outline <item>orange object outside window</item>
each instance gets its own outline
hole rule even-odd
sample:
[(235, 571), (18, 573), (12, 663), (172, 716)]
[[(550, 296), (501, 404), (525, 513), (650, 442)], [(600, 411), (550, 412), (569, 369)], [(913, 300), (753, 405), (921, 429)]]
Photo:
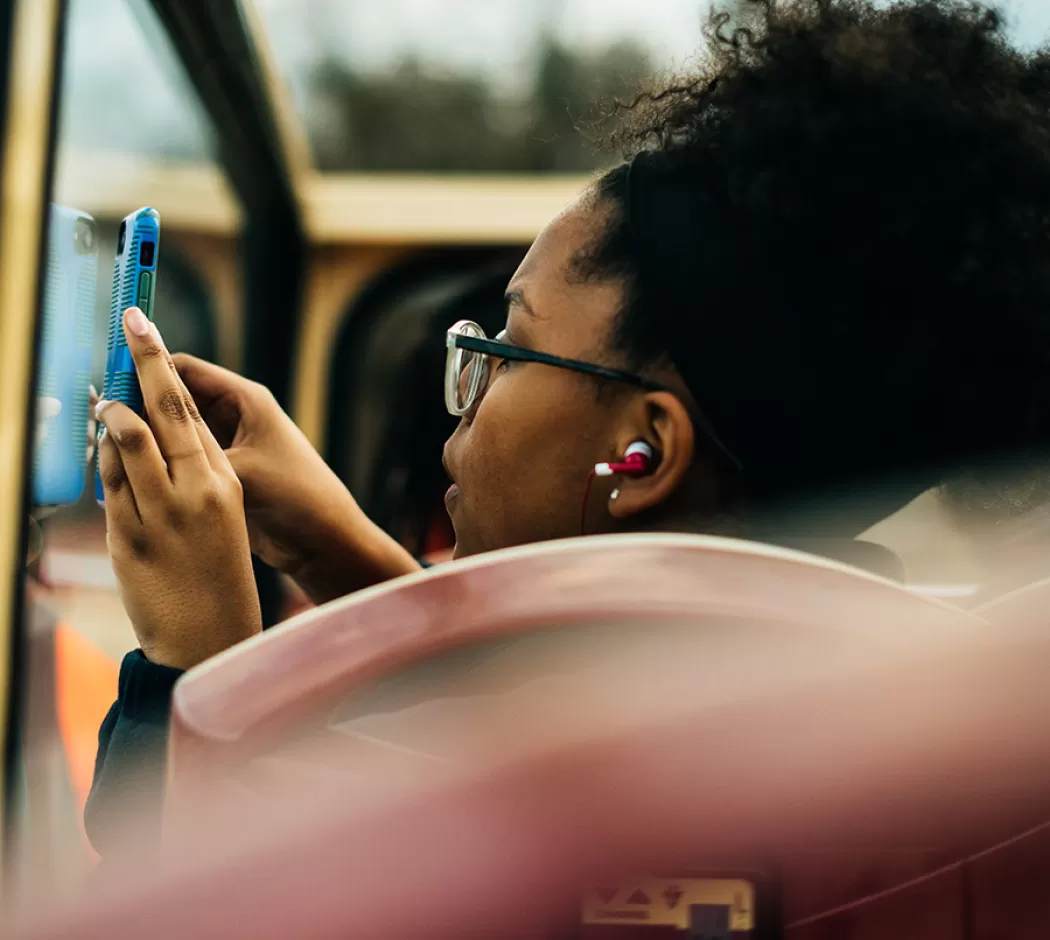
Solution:
[(55, 687), (56, 709), (60, 735), (67, 762), (70, 780), (77, 805), (77, 815), (83, 831), (83, 811), (91, 786), (100, 725), (117, 695), (119, 665), (69, 625), (59, 623), (55, 631)]

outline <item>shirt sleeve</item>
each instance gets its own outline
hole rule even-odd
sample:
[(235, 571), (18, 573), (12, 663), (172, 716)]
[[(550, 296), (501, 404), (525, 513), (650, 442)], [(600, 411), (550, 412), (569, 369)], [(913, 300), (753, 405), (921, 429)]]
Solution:
[(120, 668), (117, 699), (102, 722), (91, 790), (85, 808), (85, 828), (95, 850), (104, 858), (124, 847), (126, 838), (133, 840), (135, 849), (159, 841), (168, 732), (173, 686), (182, 674), (180, 670), (150, 662), (139, 649), (125, 656)]

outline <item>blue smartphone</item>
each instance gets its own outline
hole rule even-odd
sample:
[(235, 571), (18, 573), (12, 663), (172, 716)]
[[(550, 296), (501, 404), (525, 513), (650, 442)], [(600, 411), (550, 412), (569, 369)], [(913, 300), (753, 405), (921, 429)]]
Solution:
[(36, 393), (38, 410), (47, 402), (51, 415), (39, 423), (44, 433), (34, 448), (32, 476), (33, 503), (38, 506), (57, 506), (75, 503), (83, 492), (87, 468), (89, 406), (98, 263), (98, 235), (95, 221), (88, 213), (52, 203), (49, 214), (45, 282), (43, 287), (41, 341)]
[[(160, 230), (160, 215), (155, 209), (144, 207), (126, 216), (119, 226), (113, 274), (106, 367), (102, 399), (123, 403), (139, 414), (143, 413), (142, 395), (133, 359), (128, 348), (122, 322), (124, 311), (131, 306), (138, 306), (149, 319), (153, 320), (153, 313)], [(100, 504), (104, 502), (104, 493), (100, 474), (96, 471), (96, 499)]]

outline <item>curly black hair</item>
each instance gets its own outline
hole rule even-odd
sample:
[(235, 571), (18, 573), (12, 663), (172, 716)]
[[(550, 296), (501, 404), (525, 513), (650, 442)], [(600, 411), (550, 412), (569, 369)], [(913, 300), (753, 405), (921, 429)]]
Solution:
[[(672, 183), (703, 189), (718, 214), (694, 222), (719, 249), (717, 265), (698, 247), (691, 282), (656, 310), (639, 277), (639, 241), (629, 222), (630, 162), (607, 173), (597, 184), (598, 197), (611, 204), (608, 228), (578, 262), (582, 277), (623, 279), (629, 287), (614, 337), (614, 347), (638, 370), (666, 360), (720, 376), (718, 390), (692, 388), (704, 409), (724, 394), (752, 396), (751, 413), (783, 414), (786, 399), (803, 456), (792, 467), (758, 467), (756, 476), (775, 480), (782, 470), (793, 488), (922, 468), (922, 489), (948, 469), (1002, 455), (1045, 455), (1050, 444), (1050, 53), (1021, 53), (1006, 37), (1002, 13), (965, 0), (909, 0), (876, 6), (865, 0), (751, 0), (742, 22), (716, 12), (708, 24), (709, 53), (699, 74), (638, 97), (617, 140), (629, 153), (656, 154)], [(791, 384), (744, 365), (744, 359), (775, 363), (784, 335), (799, 341)], [(725, 391), (736, 358), (747, 388)], [(724, 341), (733, 320), (745, 323), (746, 334)], [(726, 218), (746, 239), (722, 232)]]

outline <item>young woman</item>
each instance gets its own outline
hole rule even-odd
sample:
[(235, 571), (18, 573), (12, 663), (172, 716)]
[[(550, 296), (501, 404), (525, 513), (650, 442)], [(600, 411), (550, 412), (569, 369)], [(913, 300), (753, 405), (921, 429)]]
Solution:
[[(791, 4), (757, 4), (753, 29), (729, 33), (717, 17), (703, 73), (640, 99), (625, 137), (636, 155), (604, 175), (543, 230), (507, 287), (507, 329), (489, 341), (470, 323), (451, 329), (447, 405), (463, 419), (444, 449), (457, 556), (580, 533), (583, 495), (594, 464), (618, 460), (638, 441), (653, 452), (645, 473), (615, 478), (592, 493), (584, 525), (589, 533), (650, 529), (721, 532), (799, 545), (809, 534), (850, 539), (962, 464), (1007, 453), (1016, 458), (1045, 453), (1050, 428), (1050, 59), (1011, 48), (998, 15), (961, 0), (916, 0), (878, 7), (861, 0), (804, 0)], [(122, 666), (120, 697), (103, 727), (88, 829), (103, 852), (108, 807), (121, 810), (114, 783), (163, 743), (171, 685), (180, 672), (260, 630), (250, 551), (292, 576), (316, 602), (415, 570), (418, 564), (368, 519), (266, 390), (207, 363), (168, 355), (157, 331), (134, 309), (124, 322), (147, 402), (149, 425), (118, 404), (99, 405), (109, 544), (125, 603), (142, 646)]]

